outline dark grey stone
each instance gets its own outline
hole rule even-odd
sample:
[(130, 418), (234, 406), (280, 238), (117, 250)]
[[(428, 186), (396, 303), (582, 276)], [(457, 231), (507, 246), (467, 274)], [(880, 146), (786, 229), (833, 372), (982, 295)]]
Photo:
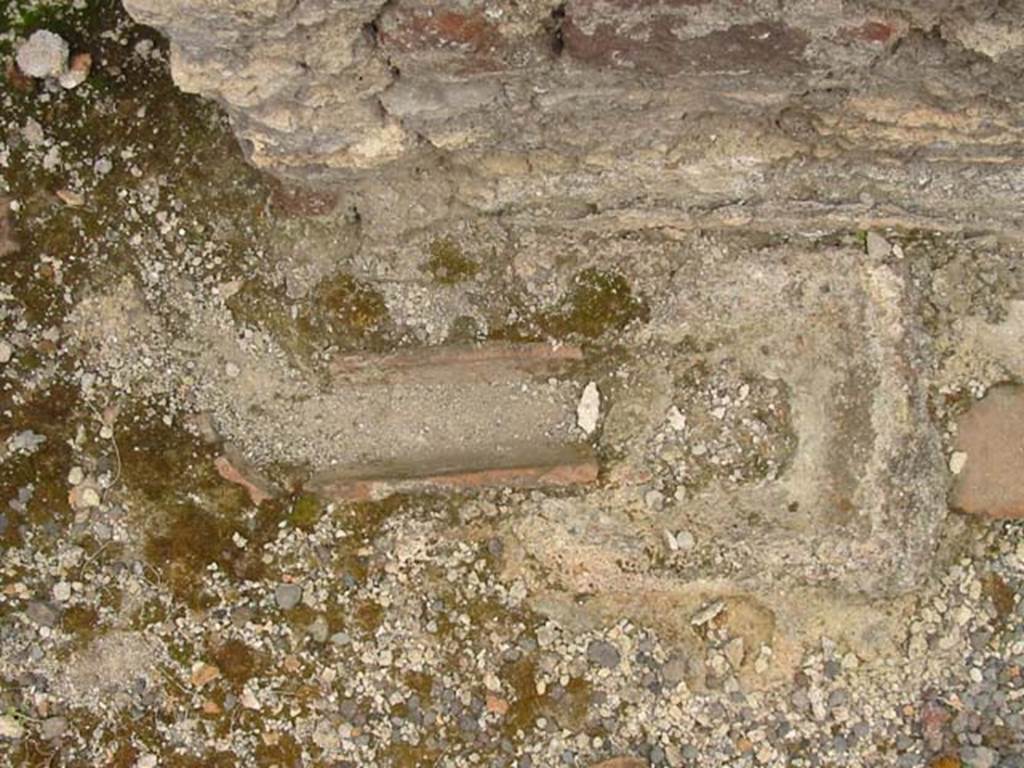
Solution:
[(599, 640), (594, 640), (588, 645), (586, 654), (589, 661), (602, 667), (609, 669), (613, 669), (617, 667), (621, 661), (621, 657), (616, 647), (607, 641)]

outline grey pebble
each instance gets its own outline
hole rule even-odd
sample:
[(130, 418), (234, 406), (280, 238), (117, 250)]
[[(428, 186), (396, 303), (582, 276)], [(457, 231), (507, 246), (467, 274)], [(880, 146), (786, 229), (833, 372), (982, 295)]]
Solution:
[(12, 452), (23, 451), (27, 453), (31, 453), (38, 449), (46, 440), (45, 435), (39, 434), (30, 429), (16, 433), (8, 439), (8, 446)]
[(31, 601), (28, 605), (26, 611), (29, 618), (39, 626), (54, 627), (59, 619), (59, 612), (53, 607), (47, 603), (38, 601)]
[(275, 599), (278, 606), (283, 610), (288, 610), (297, 606), (302, 597), (302, 587), (296, 584), (279, 584), (275, 590)]
[(242, 606), (234, 609), (231, 613), (231, 622), (235, 627), (240, 629), (244, 628), (247, 624), (253, 620), (254, 616), (254, 611), (250, 608), (246, 606)]
[(621, 658), (619, 653), (615, 646), (606, 641), (600, 640), (593, 640), (587, 647), (586, 655), (589, 661), (607, 669), (613, 669), (619, 665)]
[(843, 688), (838, 688), (831, 692), (828, 699), (830, 707), (838, 707), (846, 705), (849, 701), (849, 694), (847, 690)]
[(58, 35), (48, 30), (36, 30), (17, 50), (16, 59), (19, 69), (25, 74), (36, 78), (56, 77), (62, 74), (67, 65), (69, 50), (68, 44)]
[(804, 711), (808, 709), (810, 705), (809, 698), (806, 690), (800, 688), (793, 692), (791, 696), (791, 702), (794, 708), (801, 711)]
[(44, 739), (49, 740), (55, 739), (61, 736), (65, 731), (67, 727), (67, 720), (63, 717), (49, 717), (42, 721), (41, 728), (41, 733)]
[(666, 662), (662, 668), (662, 675), (667, 685), (674, 688), (686, 678), (687, 670), (688, 666), (685, 657), (678, 655), (674, 655)]
[(324, 616), (318, 616), (309, 627), (310, 636), (318, 643), (322, 643), (326, 642), (329, 636), (329, 629), (327, 621)]
[(999, 755), (992, 749), (985, 747), (978, 746), (976, 747), (965, 747), (961, 748), (960, 755), (961, 759), (971, 768), (993, 768), (996, 764)]

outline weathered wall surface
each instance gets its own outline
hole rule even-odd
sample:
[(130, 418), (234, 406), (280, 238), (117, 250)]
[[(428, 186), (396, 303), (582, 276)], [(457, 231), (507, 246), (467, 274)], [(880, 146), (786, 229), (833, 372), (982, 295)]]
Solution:
[[(199, 3), (188, 0), (126, 0), (130, 13), (171, 37), (173, 75), (182, 89), (216, 98), (225, 106), (253, 163), (284, 177), (343, 184), (349, 203), (373, 226), (385, 212), (415, 227), (462, 208), (491, 213), (526, 209), (563, 218), (610, 210), (642, 210), (649, 219), (664, 211), (726, 220), (756, 215), (796, 223), (865, 216), (923, 225), (966, 223), (1019, 227), (1016, 199), (1021, 181), (1013, 165), (1021, 153), (1023, 33), (1009, 4), (912, 1), (886, 3), (803, 0), (731, 3), (702, 0), (589, 0), (509, 2), (394, 0)], [(369, 177), (387, 184), (361, 185)]]
[[(957, 323), (972, 310), (948, 308), (937, 268), (955, 262), (971, 274), (982, 255), (1010, 265), (1024, 228), (1020, 205), (1024, 143), (1024, 34), (1006, 3), (658, 0), (298, 2), (125, 1), (133, 16), (169, 34), (176, 83), (223, 103), (253, 164), (283, 178), (325, 187), (339, 206), (277, 237), (268, 269), (279, 271), (290, 301), (302, 301), (319, 279), (341, 268), (377, 284), (396, 323), (425, 345), (449, 342), (457, 321), (471, 319), (481, 338), (501, 338), (528, 307), (546, 317), (586, 274), (624, 273), (649, 312), (592, 334), (585, 357), (602, 395), (602, 427), (589, 440), (602, 459), (602, 479), (567, 507), (540, 503), (508, 531), (542, 567), (536, 584), (557, 573), (566, 594), (592, 591), (639, 603), (656, 594), (699, 602), (737, 590), (761, 595), (774, 612), (779, 584), (878, 596), (904, 593), (925, 581), (943, 534), (951, 472), (937, 389), (958, 390), (967, 377), (942, 368), (961, 345)], [(478, 258), (480, 273), (441, 287), (423, 285), (424, 260), (441, 249)], [(267, 431), (249, 423), (231, 382), (217, 381), (208, 398), (237, 443)], [(324, 402), (310, 399), (307, 421), (282, 412), (272, 431), (308, 451)], [(918, 237), (921, 232), (998, 237), (945, 251)], [(663, 544), (659, 531), (686, 531), (699, 542), (686, 549)], [(970, 292), (970, 280), (955, 278), (955, 292)], [(345, 430), (330, 421), (329, 441)]]

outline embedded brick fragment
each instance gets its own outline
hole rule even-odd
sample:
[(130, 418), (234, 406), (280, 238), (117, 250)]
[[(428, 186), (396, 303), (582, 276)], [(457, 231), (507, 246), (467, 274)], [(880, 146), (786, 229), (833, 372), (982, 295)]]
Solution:
[(810, 39), (806, 33), (774, 20), (738, 13), (735, 23), (723, 29), (706, 30), (696, 17), (698, 7), (705, 4), (697, 0), (680, 0), (665, 3), (612, 0), (575, 0), (567, 5), (562, 32), (566, 53), (577, 61), (600, 66), (622, 66), (662, 75), (692, 70), (709, 72), (748, 69), (764, 72), (790, 73), (801, 66), (801, 56)]
[(400, 465), (376, 466), (355, 466), (323, 473), (313, 478), (308, 486), (311, 491), (330, 499), (344, 501), (378, 500), (396, 494), (470, 491), (488, 488), (511, 487), (523, 488), (583, 485), (595, 482), (598, 478), (599, 466), (591, 450), (584, 446), (526, 446), (512, 456), (467, 455), (432, 457)]
[(225, 454), (216, 458), (214, 464), (219, 475), (227, 481), (241, 486), (248, 494), (253, 504), (258, 505), (274, 496), (277, 492), (272, 483), (241, 457), (237, 450), (229, 449)]
[(990, 390), (984, 399), (973, 405), (959, 420), (955, 454), (959, 471), (954, 487), (952, 502), (955, 507), (967, 513), (997, 518), (1024, 518), (1024, 386), (1002, 386)]

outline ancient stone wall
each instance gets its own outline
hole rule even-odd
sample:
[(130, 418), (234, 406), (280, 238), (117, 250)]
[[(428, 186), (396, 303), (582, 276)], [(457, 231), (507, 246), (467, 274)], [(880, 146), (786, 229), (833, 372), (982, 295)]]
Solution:
[[(557, 338), (557, 297), (578, 295), (587, 275), (602, 276), (591, 292), (625, 314), (606, 328), (573, 327), (566, 337), (594, 344), (582, 353), (601, 392), (601, 428), (584, 435), (601, 459), (601, 477), (565, 521), (561, 511), (543, 529), (544, 508), (517, 535), (534, 557), (571, 576), (568, 591), (633, 592), (710, 595), (707, 579), (752, 592), (790, 583), (877, 595), (907, 592), (925, 580), (943, 532), (950, 479), (943, 424), (933, 417), (941, 382), (959, 382), (936, 352), (953, 317), (938, 302), (931, 269), (952, 257), (921, 244), (918, 233), (997, 234), (999, 250), (1019, 240), (1024, 221), (1020, 212), (1024, 38), (1008, 5), (999, 3), (660, 0), (297, 2), (213, 2), (126, 0), (131, 14), (169, 34), (177, 85), (220, 101), (252, 163), (288, 181), (326, 189), (329, 206), (270, 246), (291, 300), (303, 300), (314, 283), (342, 267), (377, 282), (392, 318), (429, 346), (450, 342), (456, 321), (471, 319), (480, 339), (506, 338), (529, 306), (540, 322), (535, 339)], [(344, 409), (311, 396), (307, 420), (268, 384), (262, 419), (277, 418), (274, 434), (291, 435), (295, 460), (320, 461), (353, 447), (338, 441)], [(622, 526), (600, 527), (602, 509), (630, 509), (637, 498), (670, 529), (697, 531), (702, 543), (664, 573), (645, 539), (622, 544)], [(214, 390), (223, 422), (239, 443), (266, 430), (250, 423), (233, 379)], [(444, 252), (474, 265), (464, 279), (422, 289), (424, 258)], [(478, 427), (499, 410), (467, 394), (468, 410), (447, 390), (442, 396)], [(558, 547), (584, 528), (594, 535), (583, 565)], [(459, 420), (413, 397), (411, 411), (438, 413), (434, 436)], [(616, 292), (633, 286), (645, 311), (631, 313)], [(501, 441), (462, 426), (464, 446)], [(556, 417), (530, 430), (516, 422), (533, 446)], [(427, 454), (460, 440), (429, 442)], [(322, 432), (329, 450), (308, 439)], [(458, 477), (477, 475), (472, 461)]]
[(718, 222), (757, 216), (800, 226), (863, 217), (926, 226), (993, 223), (1017, 228), (1019, 177), (1010, 164), (1019, 156), (1024, 35), (1009, 4), (994, 2), (868, 2), (804, 0), (721, 2), (710, 0), (501, 0), (393, 0), (197, 3), (190, 0), (127, 0), (132, 15), (170, 35), (174, 78), (182, 89), (216, 98), (224, 105), (252, 162), (283, 177), (343, 186), (345, 201), (369, 224), (422, 226), (461, 210), (508, 214), (520, 210), (563, 219), (610, 211), (637, 211), (650, 221), (664, 212)]

